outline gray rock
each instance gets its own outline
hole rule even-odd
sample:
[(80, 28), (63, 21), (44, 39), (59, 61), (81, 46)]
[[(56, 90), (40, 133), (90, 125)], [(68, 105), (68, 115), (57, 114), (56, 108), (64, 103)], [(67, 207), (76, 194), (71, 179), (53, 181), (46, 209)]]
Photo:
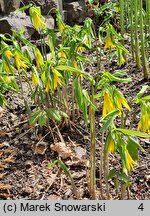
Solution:
[(28, 5), (30, 2), (34, 2), (36, 6), (40, 6), (41, 8), (42, 15), (54, 14), (55, 13), (55, 9), (60, 7), (58, 6), (60, 5), (61, 7), (62, 3), (62, 0), (31, 0), (33, 1), (29, 0), (22, 0), (23, 4)]
[(49, 15), (48, 15), (43, 18), (45, 18), (44, 22), (46, 23), (46, 27), (50, 29), (54, 29), (55, 25), (55, 22), (53, 17)]
[(85, 19), (87, 15), (86, 12), (86, 5), (84, 0), (78, 0), (80, 1), (75, 1), (67, 3), (68, 2), (64, 3), (64, 10), (68, 13), (64, 16), (68, 16), (66, 18), (68, 24), (73, 25), (77, 23), (79, 23), (79, 24), (83, 22)]
[(18, 0), (0, 0), (0, 13), (4, 14), (5, 15), (9, 14), (10, 12), (14, 11), (20, 7), (20, 2), (22, 1)]
[(34, 34), (35, 30), (30, 20), (30, 19), (31, 18), (24, 13), (20, 13), (22, 12), (16, 13), (14, 12), (12, 13), (8, 16), (6, 16), (0, 19), (0, 33), (2, 34), (9, 33), (7, 34), (12, 34), (12, 29), (13, 29), (19, 32), (20, 31), (23, 29), (24, 29), (24, 34), (27, 39), (30, 39), (33, 34)]

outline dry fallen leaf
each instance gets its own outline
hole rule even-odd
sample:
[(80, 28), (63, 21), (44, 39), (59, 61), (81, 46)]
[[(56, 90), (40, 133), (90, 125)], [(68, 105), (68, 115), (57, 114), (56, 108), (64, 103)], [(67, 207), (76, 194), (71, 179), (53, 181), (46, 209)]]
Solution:
[(58, 143), (53, 144), (50, 146), (51, 150), (52, 150), (58, 153), (58, 155), (62, 157), (64, 159), (68, 159), (66, 158), (72, 157), (73, 153), (72, 149), (70, 147), (66, 146), (66, 144), (62, 142), (58, 142)]
[(2, 143), (0, 143), (0, 148), (6, 147), (10, 147), (9, 143), (6, 141)]
[(61, 197), (57, 195), (53, 194), (52, 194), (48, 196), (47, 199), (48, 200), (61, 200)]
[(0, 173), (0, 179), (4, 179), (2, 178), (7, 174), (5, 173)]
[(0, 189), (11, 189), (12, 187), (13, 186), (2, 184), (4, 183), (0, 183)]
[(39, 155), (37, 154), (41, 155), (45, 154), (45, 153), (47, 149), (47, 143), (45, 142), (41, 142), (32, 146), (33, 153)]
[(145, 178), (146, 181), (149, 182), (150, 182), (150, 175), (146, 175)]
[(3, 162), (8, 163), (15, 163), (15, 160), (13, 156), (9, 156), (9, 157), (4, 159)]
[(74, 156), (72, 157), (72, 161), (68, 161), (67, 160), (66, 165), (75, 167), (76, 166), (83, 167), (87, 167), (88, 165), (88, 160), (84, 159), (80, 159)]
[(86, 155), (86, 150), (80, 146), (77, 146), (75, 149), (76, 157), (78, 157), (80, 159), (84, 158)]
[(28, 159), (25, 163), (25, 165), (26, 169), (30, 169), (33, 165), (33, 161), (29, 160)]
[(2, 115), (3, 115), (5, 111), (4, 108), (0, 107), (0, 117), (2, 117)]

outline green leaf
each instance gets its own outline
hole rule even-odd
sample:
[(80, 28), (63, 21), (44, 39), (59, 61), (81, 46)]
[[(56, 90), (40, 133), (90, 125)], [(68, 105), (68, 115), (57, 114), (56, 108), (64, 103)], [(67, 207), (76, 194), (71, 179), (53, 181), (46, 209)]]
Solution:
[(53, 29), (53, 32), (52, 30), (48, 30), (49, 36), (49, 37), (48, 41), (51, 53), (53, 60), (55, 60), (55, 53), (56, 47), (55, 49), (56, 45), (55, 47), (56, 39), (56, 35)]
[(120, 78), (113, 75), (108, 72), (105, 72), (102, 77), (102, 78), (106, 78), (106, 77), (111, 81), (120, 82), (127, 83), (132, 81), (132, 79), (130, 78)]
[(61, 121), (61, 114), (60, 116), (59, 111), (54, 109), (55, 108), (51, 108), (47, 110), (46, 109), (47, 116), (50, 118), (59, 122)]
[(136, 147), (142, 151), (142, 152), (146, 152), (145, 151), (139, 143), (138, 141), (131, 137), (129, 137), (127, 138), (131, 141), (129, 142), (132, 142), (133, 145), (138, 146)]
[(111, 169), (107, 178), (108, 178), (108, 180), (113, 178), (114, 177), (119, 179), (117, 180), (120, 180), (126, 183), (127, 182), (129, 181), (129, 178), (126, 174), (117, 172), (115, 169), (112, 169), (112, 171)]
[(46, 125), (48, 118), (45, 111), (43, 112), (42, 112), (38, 119), (38, 123), (40, 126), (41, 127), (45, 125)]
[(7, 102), (4, 96), (0, 93), (0, 105), (1, 107), (6, 105), (7, 103)]
[(33, 125), (37, 122), (39, 118), (42, 113), (42, 111), (40, 109), (36, 111), (37, 112), (32, 113), (30, 120), (30, 124)]
[(50, 109), (46, 110), (46, 113), (48, 117), (59, 122), (60, 122), (62, 117), (68, 117), (66, 113), (62, 111), (57, 110), (54, 108), (48, 108)]
[(112, 74), (116, 77), (120, 77), (127, 76), (127, 73), (124, 71), (116, 71), (116, 72)]
[(146, 96), (141, 98), (142, 101), (150, 101), (150, 95), (148, 95)]
[(119, 110), (115, 110), (115, 111), (110, 112), (112, 113), (107, 114), (107, 116), (105, 116), (105, 120), (106, 119), (108, 118), (109, 119), (105, 122), (100, 130), (103, 134), (109, 127), (113, 122), (116, 117), (118, 116)]
[(16, 10), (15, 12), (20, 12), (26, 10), (32, 6), (33, 6), (33, 3), (28, 4), (30, 5), (23, 6), (23, 7)]
[(125, 135), (137, 137), (150, 138), (150, 134), (145, 133), (138, 131), (131, 130), (119, 128), (115, 128), (117, 129), (113, 129), (113, 131), (117, 131), (123, 133)]
[(19, 90), (20, 92), (19, 87), (15, 79), (14, 80), (14, 76), (12, 80), (11, 78), (11, 83), (10, 83), (13, 89), (11, 89), (12, 91), (19, 92)]
[(108, 177), (107, 175), (107, 180), (111, 179), (118, 176), (118, 172), (114, 169), (111, 169), (109, 172)]
[(55, 161), (49, 164), (48, 167), (48, 168), (52, 168), (54, 165), (59, 164), (62, 169), (63, 171), (64, 169), (65, 174), (69, 175), (70, 174), (69, 170), (63, 162), (62, 160), (55, 160)]
[(133, 101), (138, 102), (138, 101), (147, 89), (149, 86), (148, 85), (144, 85), (143, 87), (142, 85), (142, 89), (140, 91), (133, 100)]
[(123, 174), (119, 173), (118, 174), (118, 179), (126, 183), (127, 182), (129, 181), (129, 177), (124, 173), (125, 174), (121, 173)]
[(127, 141), (127, 148), (129, 153), (134, 161), (137, 161), (139, 158), (138, 149), (142, 150), (140, 151), (145, 151), (138, 142), (139, 141), (137, 141), (134, 139), (129, 137)]
[(97, 99), (103, 97), (103, 92), (99, 93), (95, 95), (94, 94), (94, 99)]
[(88, 1), (91, 6), (94, 2), (94, 0), (88, 0)]
[(77, 78), (74, 80), (74, 85), (75, 97), (76, 97), (79, 108), (82, 109), (83, 99), (82, 88), (80, 84), (80, 83)]
[(85, 72), (81, 70), (70, 66), (66, 66), (60, 65), (61, 66), (58, 66), (54, 69), (58, 70), (63, 71), (69, 71), (79, 75), (82, 75), (87, 78), (92, 82), (94, 82), (94, 80), (92, 76)]
[(14, 74), (14, 71), (10, 61), (6, 55), (3, 55), (3, 58), (7, 64), (8, 67), (10, 72), (13, 74)]
[(87, 91), (85, 90), (82, 91), (84, 97), (86, 100), (92, 107), (96, 112), (97, 108), (94, 104), (93, 104)]
[[(15, 30), (13, 30), (13, 36), (18, 38), (23, 44), (32, 48), (36, 47), (35, 46), (35, 45), (30, 42), (30, 41), (26, 39), (24, 35), (19, 32), (18, 32)], [(17, 44), (16, 45), (18, 48)]]
[(64, 112), (60, 110), (59, 112), (62, 117), (67, 118), (68, 118), (68, 115)]
[(23, 52), (23, 55), (26, 56), (24, 57), (28, 59), (31, 64), (32, 64), (32, 60), (31, 53), (30, 53), (28, 48), (25, 48)]
[(139, 158), (138, 151), (138, 147), (134, 144), (135, 143), (131, 141), (133, 140), (128, 140), (127, 143), (127, 148), (130, 155), (134, 161), (137, 161)]

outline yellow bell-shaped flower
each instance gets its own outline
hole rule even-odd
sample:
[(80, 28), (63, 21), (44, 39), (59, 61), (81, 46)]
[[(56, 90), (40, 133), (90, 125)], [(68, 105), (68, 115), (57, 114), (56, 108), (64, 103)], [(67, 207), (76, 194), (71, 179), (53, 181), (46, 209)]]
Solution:
[(38, 68), (40, 68), (43, 64), (43, 57), (41, 53), (37, 47), (35, 50), (36, 63)]
[(125, 160), (126, 168), (129, 172), (131, 169), (134, 170), (133, 164), (134, 165), (138, 166), (138, 163), (132, 159), (131, 155), (129, 153), (127, 148), (126, 147), (125, 145)]
[(108, 49), (106, 48), (111, 49), (116, 48), (115, 43), (114, 45), (110, 36), (107, 36), (105, 40), (105, 44), (104, 49)]
[(42, 17), (40, 7), (31, 7), (29, 10), (31, 21), (32, 19), (33, 26), (34, 26), (36, 30), (41, 30), (45, 25), (45, 23), (42, 19)]
[(143, 106), (141, 112), (140, 120), (138, 124), (138, 130), (143, 130), (141, 131), (150, 133), (150, 104), (143, 104)]
[(110, 112), (116, 109), (113, 103), (113, 101), (111, 95), (110, 96), (109, 92), (105, 91), (104, 96), (104, 100), (102, 114), (103, 118), (105, 116)]
[(22, 57), (19, 53), (20, 52), (15, 51), (14, 56), (15, 62), (16, 68), (17, 66), (18, 71), (20, 71), (20, 69), (27, 69), (28, 67), (28, 66), (24, 61)]

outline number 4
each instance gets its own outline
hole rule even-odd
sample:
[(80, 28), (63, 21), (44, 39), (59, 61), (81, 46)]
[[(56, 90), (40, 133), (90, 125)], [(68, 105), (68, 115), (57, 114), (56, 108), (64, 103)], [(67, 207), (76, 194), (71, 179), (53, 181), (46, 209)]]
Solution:
[(138, 208), (139, 210), (143, 211), (144, 209), (143, 203), (141, 203)]

